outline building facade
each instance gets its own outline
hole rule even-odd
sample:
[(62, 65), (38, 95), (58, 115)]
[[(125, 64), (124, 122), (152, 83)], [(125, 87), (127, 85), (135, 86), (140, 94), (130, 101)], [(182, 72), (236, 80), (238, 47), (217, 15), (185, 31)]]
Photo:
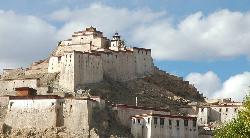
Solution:
[(170, 111), (167, 109), (161, 109), (150, 107), (137, 106), (121, 104), (118, 104), (113, 106), (113, 109), (116, 113), (119, 120), (122, 125), (127, 127), (130, 128), (131, 126), (130, 119), (131, 121), (131, 116), (134, 116), (140, 114), (155, 114), (170, 115)]
[(144, 114), (142, 115), (138, 115), (131, 117), (131, 132), (135, 138), (198, 138), (198, 128), (196, 122), (197, 121), (196, 117), (175, 116), (171, 115), (150, 114)]
[(49, 60), (48, 73), (60, 73), (60, 77), (59, 82), (60, 86), (65, 87), (65, 90), (73, 91), (78, 89), (82, 85), (90, 83), (95, 83), (101, 81), (105, 78), (111, 79), (115, 81), (126, 81), (146, 76), (152, 74), (154, 69), (153, 61), (151, 55), (151, 50), (142, 48), (127, 48), (118, 33), (113, 36), (112, 41), (103, 36), (102, 32), (96, 30), (96, 28), (90, 27), (83, 31), (75, 32), (70, 39), (66, 40), (60, 42), (58, 46), (53, 53)]

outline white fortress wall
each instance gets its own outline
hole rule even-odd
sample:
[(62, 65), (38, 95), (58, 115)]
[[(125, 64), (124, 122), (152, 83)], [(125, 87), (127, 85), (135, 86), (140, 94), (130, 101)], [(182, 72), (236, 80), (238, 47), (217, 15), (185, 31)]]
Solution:
[(84, 43), (80, 44), (76, 44), (64, 45), (60, 45), (58, 46), (56, 52), (54, 53), (58, 56), (63, 55), (65, 51), (66, 52), (72, 51), (76, 50), (74, 51), (90, 52), (91, 50), (91, 48), (90, 43)]
[(96, 101), (89, 100), (78, 98), (80, 99), (65, 99), (65, 103), (63, 108), (64, 120), (64, 126), (73, 131), (87, 131), (89, 130), (89, 126), (91, 122), (93, 110), (97, 103)]
[(104, 76), (108, 78), (110, 78), (117, 81), (124, 81), (131, 80), (135, 78), (135, 67), (134, 58), (132, 52), (128, 51), (121, 51), (117, 52), (113, 51), (111, 52), (101, 52), (101, 56), (103, 63)]
[(74, 76), (75, 78), (74, 62), (75, 58), (74, 57), (74, 52), (65, 52), (63, 56), (61, 58), (61, 68), (59, 82), (60, 88), (61, 86), (64, 90), (65, 91), (74, 91), (75, 85)]
[(151, 50), (147, 49), (139, 48), (135, 48), (134, 46), (133, 50), (135, 58), (136, 66), (136, 73), (137, 77), (143, 77), (147, 75), (152, 74), (153, 70), (153, 60), (151, 56)]
[(62, 125), (62, 122), (60, 122), (62, 119), (62, 106), (63, 101), (62, 99), (58, 99), (52, 98), (53, 99), (48, 98), (44, 99), (38, 98), (37, 100), (36, 98), (32, 99), (24, 99), (20, 98), (20, 99), (16, 98), (12, 99), (12, 97), (10, 97), (9, 106), (8, 104), (8, 109), (5, 121), (6, 124), (14, 129), (31, 128), (35, 127), (38, 129), (43, 129)]
[(36, 89), (39, 87), (39, 79), (22, 79), (18, 80), (0, 80), (0, 95), (13, 95), (17, 94), (15, 92), (15, 88), (22, 87), (28, 87)]
[(75, 66), (75, 86), (84, 85), (84, 84), (93, 83), (99, 82), (103, 80), (103, 74), (102, 61), (100, 55), (96, 54), (89, 53), (75, 52), (74, 51), (75, 62)]
[(48, 73), (51, 73), (60, 72), (60, 68), (61, 66), (60, 65), (61, 57), (57, 56), (54, 56), (50, 58), (49, 61)]

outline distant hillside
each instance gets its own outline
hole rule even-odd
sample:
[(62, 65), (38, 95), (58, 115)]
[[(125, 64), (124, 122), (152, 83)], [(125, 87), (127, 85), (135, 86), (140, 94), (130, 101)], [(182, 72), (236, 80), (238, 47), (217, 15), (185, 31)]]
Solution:
[(97, 95), (102, 97), (111, 103), (121, 103), (135, 105), (135, 97), (138, 97), (138, 105), (147, 106), (160, 107), (167, 108), (168, 106), (173, 107), (184, 105), (190, 102), (203, 102), (204, 100), (203, 96), (199, 93), (195, 87), (188, 82), (183, 80), (183, 79), (173, 75), (171, 75), (162, 71), (157, 70), (152, 76), (134, 80), (125, 82), (117, 82), (109, 80), (106, 80), (100, 83), (94, 84), (88, 86), (91, 90), (90, 95)]

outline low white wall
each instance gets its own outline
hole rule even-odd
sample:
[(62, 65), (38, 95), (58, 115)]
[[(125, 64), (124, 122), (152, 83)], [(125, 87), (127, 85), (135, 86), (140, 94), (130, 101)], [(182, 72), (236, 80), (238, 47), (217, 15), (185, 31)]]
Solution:
[(64, 101), (57, 99), (32, 99), (22, 100), (18, 99), (16, 100), (10, 100), (9, 102), (8, 109), (5, 121), (5, 124), (13, 128), (14, 129), (33, 128), (34, 127), (38, 129), (43, 129), (52, 127), (59, 126), (63, 123), (60, 122), (60, 115), (62, 118), (62, 102)]

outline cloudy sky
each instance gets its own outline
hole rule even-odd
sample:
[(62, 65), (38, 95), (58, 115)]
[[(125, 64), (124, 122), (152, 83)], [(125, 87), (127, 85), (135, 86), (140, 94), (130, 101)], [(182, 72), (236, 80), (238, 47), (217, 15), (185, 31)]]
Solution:
[(114, 32), (118, 31), (126, 41), (127, 45), (140, 47), (151, 48), (153, 57), (156, 65), (168, 72), (180, 76), (194, 84), (207, 98), (230, 97), (236, 100), (242, 100), (247, 93), (250, 82), (250, 0), (244, 0), (237, 1), (233, 0), (161, 0), (90, 0), (9, 0), (0, 3), (0, 69), (4, 68), (25, 67), (35, 60), (46, 58), (50, 52), (55, 48), (58, 41), (68, 38), (73, 31), (81, 30), (91, 25), (104, 32), (106, 36), (111, 37)]

